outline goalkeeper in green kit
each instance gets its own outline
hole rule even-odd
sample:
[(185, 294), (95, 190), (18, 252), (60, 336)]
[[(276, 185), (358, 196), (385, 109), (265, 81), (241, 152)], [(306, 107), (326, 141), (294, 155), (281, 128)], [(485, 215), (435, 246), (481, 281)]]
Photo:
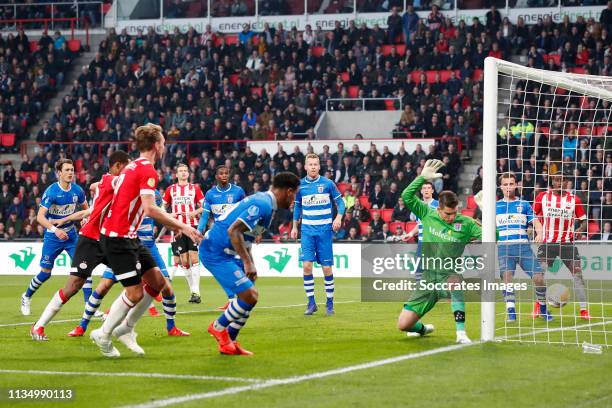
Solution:
[[(428, 205), (419, 199), (416, 194), (424, 183), (442, 177), (438, 171), (445, 165), (439, 160), (428, 160), (421, 173), (403, 192), (401, 197), (408, 208), (421, 220), (423, 227), (423, 240), (420, 258), (423, 275), (398, 318), (398, 330), (406, 331), (409, 336), (421, 336), (433, 332), (434, 326), (430, 324), (423, 324), (420, 319), (433, 308), (439, 299), (450, 297), (457, 331), (457, 343), (467, 344), (471, 342), (465, 331), (465, 309), (464, 292), (459, 288), (462, 278), (454, 266), (456, 261), (463, 256), (465, 245), (475, 240), (481, 240), (481, 229), (474, 219), (458, 213), (458, 197), (453, 191), (442, 191), (439, 195), (439, 209), (430, 209)], [(447, 286), (449, 290), (429, 289), (434, 284), (438, 286)]]

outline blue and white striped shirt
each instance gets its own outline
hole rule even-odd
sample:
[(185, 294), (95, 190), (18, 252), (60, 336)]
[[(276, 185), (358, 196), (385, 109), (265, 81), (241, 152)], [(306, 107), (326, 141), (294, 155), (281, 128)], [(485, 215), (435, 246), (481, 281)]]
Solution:
[[(75, 183), (71, 183), (69, 189), (65, 190), (61, 187), (59, 181), (48, 187), (44, 192), (40, 206), (47, 208), (46, 219), (51, 220), (61, 219), (71, 215), (77, 211), (77, 207), (85, 203), (85, 194), (82, 188)], [(57, 228), (59, 228), (67, 232), (75, 228), (75, 222), (68, 222)], [(46, 230), (47, 233), (53, 234), (50, 230)]]
[(505, 242), (529, 242), (527, 230), (528, 226), (535, 218), (533, 210), (530, 204), (526, 201), (519, 199), (512, 201), (507, 201), (503, 199), (496, 202), (496, 224), (498, 232), (498, 240)]
[[(150, 217), (144, 217), (138, 230), (137, 233), (138, 238), (142, 241), (154, 241), (154, 220)], [(162, 197), (159, 191), (155, 189), (155, 201), (157, 206), (160, 207), (162, 206)]]
[(310, 179), (306, 177), (301, 180), (300, 187), (296, 195), (295, 202), (293, 219), (296, 221), (302, 218), (302, 232), (315, 233), (332, 229), (333, 215), (333, 201), (337, 203), (339, 213), (343, 215), (345, 207), (341, 195), (334, 182), (322, 176), (320, 176), (315, 179)]
[[(418, 232), (418, 242), (422, 242), (423, 232), (423, 227), (422, 223), (418, 217), (414, 216), (414, 214), (412, 214), (412, 215), (417, 222)], [(439, 205), (438, 200), (432, 199), (428, 204), (429, 208), (435, 210), (439, 207)]]

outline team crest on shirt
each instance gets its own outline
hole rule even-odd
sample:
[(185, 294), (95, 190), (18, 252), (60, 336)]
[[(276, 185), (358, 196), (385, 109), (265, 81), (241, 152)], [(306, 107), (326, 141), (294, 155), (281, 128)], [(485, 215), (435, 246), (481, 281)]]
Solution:
[(317, 189), (318, 193), (323, 193), (324, 189), (324, 186), (323, 185), (319, 185), (318, 187), (317, 185)]
[(79, 198), (75, 195), (73, 195), (73, 203), (77, 203), (78, 199)]
[(259, 208), (256, 206), (252, 206), (247, 210), (250, 217), (257, 217), (259, 213)]
[(523, 210), (523, 206), (520, 204), (516, 206), (516, 212), (521, 213)]
[(460, 223), (455, 223), (453, 226), (454, 231), (459, 232), (460, 232), (462, 228), (462, 224)]
[(236, 278), (241, 278), (242, 276), (242, 271), (238, 270), (234, 271), (234, 274)]
[(231, 196), (230, 195), (227, 199), (227, 200), (230, 205), (233, 201), (233, 197)]
[(151, 188), (155, 187), (155, 179), (153, 178), (149, 178), (147, 182), (147, 183)]

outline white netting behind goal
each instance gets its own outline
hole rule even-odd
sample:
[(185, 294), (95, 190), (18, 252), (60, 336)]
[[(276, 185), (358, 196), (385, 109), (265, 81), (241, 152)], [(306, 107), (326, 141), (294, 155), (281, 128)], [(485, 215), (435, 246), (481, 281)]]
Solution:
[[(507, 171), (515, 174), (517, 183), (516, 196), (536, 208), (540, 207), (539, 218), (543, 225), (543, 237), (547, 245), (533, 243), (535, 231), (530, 227), (531, 252), (513, 251), (507, 254), (519, 264), (529, 265), (530, 252), (546, 272), (547, 306), (553, 320), (534, 316), (534, 310), (539, 311), (534, 282), (518, 265), (514, 281), (528, 283), (528, 289), (498, 295), (494, 307), (483, 305), (483, 339), (491, 340), (491, 332), (498, 339), (523, 342), (570, 344), (590, 343), (608, 346), (612, 335), (612, 122), (612, 78), (537, 70), (489, 58), (485, 71), (484, 164), (483, 241), (494, 241), (496, 218), (496, 201), (503, 197), (498, 177)], [(567, 305), (554, 308), (549, 301), (564, 288), (553, 284), (560, 284), (570, 289)], [(581, 221), (579, 205), (572, 206), (572, 202), (581, 202), (587, 221)], [(509, 311), (514, 304), (517, 319), (513, 322)], [(500, 264), (496, 261), (496, 275), (500, 280)], [(591, 319), (586, 320), (582, 309), (587, 309)], [(511, 269), (512, 259), (505, 269)], [(574, 219), (566, 219), (571, 212)], [(540, 300), (544, 297), (540, 286)], [(544, 192), (538, 203), (537, 196)]]

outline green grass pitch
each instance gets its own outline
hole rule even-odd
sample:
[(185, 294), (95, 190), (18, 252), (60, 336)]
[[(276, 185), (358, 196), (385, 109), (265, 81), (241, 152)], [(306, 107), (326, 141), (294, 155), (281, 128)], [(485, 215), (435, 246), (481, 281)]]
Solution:
[[(19, 313), (19, 297), (30, 278), (3, 276), (0, 280), (0, 306), (3, 313), (0, 321), (0, 405), (15, 407), (93, 407), (142, 406), (228, 407), (238, 405), (252, 407), (420, 407), (521, 407), (544, 406), (567, 407), (612, 407), (609, 375), (612, 371), (612, 353), (605, 347), (603, 354), (584, 354), (579, 346), (508, 342), (480, 344), (454, 348), (454, 324), (448, 303), (440, 302), (424, 320), (437, 326), (434, 335), (423, 338), (408, 338), (394, 328), (401, 305), (397, 303), (361, 303), (359, 279), (336, 279), (336, 315), (328, 318), (321, 310), (313, 317), (303, 317), (304, 297), (301, 278), (260, 278), (257, 284), (260, 291), (260, 302), (239, 338), (243, 346), (255, 352), (253, 357), (222, 356), (217, 353), (215, 341), (206, 333), (206, 327), (219, 313), (215, 308), (224, 302), (222, 291), (211, 278), (202, 279), (203, 304), (187, 304), (187, 289), (183, 277), (175, 280), (178, 305), (177, 326), (192, 333), (187, 339), (166, 337), (164, 317), (145, 317), (137, 328), (139, 344), (147, 351), (144, 357), (135, 357), (119, 343), (121, 358), (112, 360), (104, 358), (88, 338), (69, 338), (65, 335), (78, 323), (83, 307), (81, 294), (69, 302), (55, 319), (69, 321), (50, 324), (47, 328), (48, 342), (33, 342), (29, 336), (30, 323), (37, 319), (53, 292), (63, 285), (66, 276), (53, 277), (33, 296), (32, 316), (24, 317)], [(547, 326), (543, 321), (532, 322), (527, 316), (530, 304), (524, 303), (521, 330), (509, 330), (506, 335), (531, 333), (532, 329), (549, 331), (527, 336), (525, 340), (581, 342), (573, 330), (559, 331), (559, 318)], [(16, 388), (35, 388), (74, 389), (75, 397), (70, 401), (8, 401), (7, 391)], [(480, 309), (478, 304), (467, 304), (468, 333), (473, 340), (479, 339)], [(322, 278), (316, 278), (316, 297), (322, 302), (324, 294)], [(116, 286), (103, 304), (104, 310), (120, 291)], [(354, 366), (400, 357), (377, 365)], [(564, 326), (575, 325), (573, 319), (563, 321)], [(100, 321), (93, 321), (89, 329), (99, 327)], [(594, 333), (584, 331), (585, 341)], [(46, 375), (25, 370), (47, 371)]]

